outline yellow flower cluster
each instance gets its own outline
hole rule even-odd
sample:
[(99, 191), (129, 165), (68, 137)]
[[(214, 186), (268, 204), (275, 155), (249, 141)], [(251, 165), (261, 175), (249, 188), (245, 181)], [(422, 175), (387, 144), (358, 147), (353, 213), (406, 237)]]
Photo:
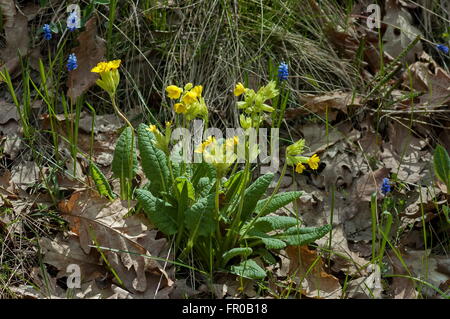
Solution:
[(222, 176), (232, 164), (236, 161), (237, 157), (236, 152), (236, 147), (239, 143), (239, 137), (237, 136), (223, 140), (220, 143), (214, 136), (210, 136), (194, 150), (196, 151), (194, 152), (203, 154), (205, 161), (213, 165), (216, 169), (219, 175)]
[(169, 154), (169, 150), (170, 140), (172, 132), (171, 125), (172, 127), (172, 123), (168, 121), (166, 121), (166, 125), (165, 132), (164, 134), (160, 132), (156, 125), (148, 125), (147, 130), (151, 132), (155, 137), (154, 143), (156, 147), (160, 149), (166, 153), (167, 155)]
[(169, 98), (173, 100), (181, 99), (179, 102), (174, 104), (174, 109), (175, 113), (179, 114), (183, 114), (189, 120), (200, 117), (207, 120), (208, 112), (207, 107), (203, 97), (202, 96), (203, 87), (200, 85), (195, 86), (191, 83), (187, 83), (183, 89), (175, 85), (171, 85), (166, 87), (166, 91)]
[(320, 159), (318, 155), (314, 154), (310, 157), (306, 157), (301, 155), (305, 147), (305, 140), (301, 139), (300, 140), (291, 145), (287, 147), (286, 152), (287, 164), (290, 165), (295, 166), (295, 171), (298, 173), (302, 173), (306, 168), (304, 164), (307, 164), (311, 169), (316, 170), (319, 168)]
[(256, 93), (254, 90), (247, 88), (241, 83), (237, 83), (234, 89), (234, 96), (240, 96), (244, 94), (244, 100), (236, 102), (239, 109), (243, 109), (245, 114), (240, 114), (240, 122), (241, 126), (245, 131), (251, 127), (259, 127), (265, 112), (270, 113), (274, 111), (273, 107), (265, 103), (266, 101), (276, 97), (279, 93), (276, 87), (276, 82), (272, 81), (267, 84), (268, 85), (261, 87)]
[(114, 95), (117, 89), (118, 85), (120, 81), (120, 75), (118, 69), (121, 63), (121, 60), (112, 60), (114, 61), (99, 62), (95, 67), (91, 69), (91, 72), (100, 74), (100, 78), (96, 82), (97, 86), (98, 85), (111, 95)]
[(119, 59), (117, 60), (116, 60), (105, 62), (99, 62), (95, 67), (91, 69), (91, 72), (98, 73), (100, 73), (109, 72), (109, 71), (118, 69), (121, 63), (121, 60)]

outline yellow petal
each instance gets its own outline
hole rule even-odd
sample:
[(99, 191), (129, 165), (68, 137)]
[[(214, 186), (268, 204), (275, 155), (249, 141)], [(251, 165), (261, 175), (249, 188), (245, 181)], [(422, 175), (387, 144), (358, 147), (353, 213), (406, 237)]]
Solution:
[(107, 63), (105, 62), (99, 62), (95, 67), (91, 69), (91, 72), (98, 73), (100, 73), (105, 72), (105, 71), (107, 67)]
[(108, 62), (108, 65), (112, 71), (113, 70), (119, 68), (120, 64), (121, 64), (121, 60), (119, 59), (117, 60), (115, 60)]
[(320, 159), (317, 155), (318, 154), (315, 154), (309, 158), (308, 161), (308, 165), (314, 170), (318, 169), (319, 165)]
[(235, 96), (239, 96), (243, 94), (244, 92), (245, 94), (246, 89), (243, 84), (239, 82), (236, 86), (234, 90), (234, 94)]
[(195, 92), (191, 91), (189, 91), (183, 96), (182, 101), (186, 104), (191, 104), (197, 101), (197, 94)]
[(157, 125), (151, 125), (146, 129), (149, 131), (153, 133), (157, 131), (158, 130), (156, 126)]
[(203, 88), (201, 85), (197, 85), (199, 86), (195, 86), (192, 90), (197, 96), (197, 97), (201, 97), (202, 92)]
[(298, 163), (296, 166), (295, 171), (300, 174), (304, 171), (306, 167), (301, 163)]
[(182, 90), (182, 89), (174, 85), (171, 85), (166, 88), (166, 92), (167, 92), (170, 99), (177, 99), (181, 96)]
[(184, 113), (187, 111), (187, 108), (185, 104), (181, 103), (176, 103), (174, 106), (174, 111), (179, 114)]

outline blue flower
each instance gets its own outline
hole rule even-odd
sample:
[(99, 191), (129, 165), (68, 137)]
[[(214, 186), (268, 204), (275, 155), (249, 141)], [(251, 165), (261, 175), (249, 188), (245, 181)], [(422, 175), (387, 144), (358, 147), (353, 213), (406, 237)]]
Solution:
[(436, 47), (437, 49), (446, 54), (450, 53), (449, 52), (449, 48), (447, 46), (440, 44), (439, 43)]
[(67, 27), (70, 31), (74, 31), (75, 29), (79, 28), (80, 22), (80, 18), (78, 15), (76, 11), (72, 11), (69, 15), (67, 21)]
[(52, 34), (49, 24), (44, 24), (43, 28), (41, 29), (43, 29), (44, 39), (46, 40), (50, 40), (52, 38)]
[(278, 70), (278, 75), (279, 81), (284, 81), (288, 79), (289, 72), (288, 71), (288, 65), (285, 63), (283, 62), (279, 65)]
[(71, 55), (70, 53), (67, 63), (67, 67), (69, 71), (73, 71), (74, 70), (78, 67), (77, 63), (77, 59), (75, 54), (73, 52)]
[(385, 195), (390, 192), (391, 192), (391, 187), (390, 183), (389, 178), (385, 178), (384, 177), (383, 182), (381, 186), (381, 192)]

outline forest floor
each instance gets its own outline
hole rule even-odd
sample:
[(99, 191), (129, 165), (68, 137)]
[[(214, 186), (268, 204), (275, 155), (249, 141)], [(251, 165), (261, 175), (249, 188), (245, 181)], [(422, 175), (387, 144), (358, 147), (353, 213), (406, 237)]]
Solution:
[[(62, 0), (21, 1), (0, 0), (2, 22), (0, 106), (0, 298), (397, 298), (450, 298), (450, 159), (450, 111), (449, 32), (450, 6), (442, 1), (410, 1), (386, 0), (379, 8), (382, 21), (379, 29), (370, 25), (372, 11), (366, 10), (373, 1), (300, 1), (257, 1), (142, 1), (92, 0), (78, 1), (81, 19), (79, 27), (69, 32), (67, 2)], [(194, 269), (198, 266), (192, 256), (180, 266), (173, 239), (147, 219), (134, 198), (122, 198), (123, 186), (113, 171), (114, 150), (125, 124), (107, 95), (96, 83), (98, 75), (90, 71), (100, 61), (120, 59), (120, 81), (116, 96), (118, 108), (136, 129), (142, 123), (159, 125), (175, 118), (165, 87), (190, 82), (201, 85), (209, 113), (209, 126), (221, 129), (241, 126), (233, 92), (238, 81), (255, 90), (275, 79), (281, 62), (287, 62), (289, 75), (282, 85), (285, 110), (280, 111), (280, 168), (285, 164), (285, 147), (300, 139), (306, 140), (305, 156), (320, 156), (319, 168), (299, 174), (292, 168), (274, 175), (281, 193), (301, 191), (299, 198), (276, 211), (275, 215), (298, 218), (305, 227), (333, 226), (331, 232), (309, 244), (270, 249), (270, 258), (254, 258), (264, 270), (264, 277), (256, 279), (219, 269), (210, 277)], [(103, 197), (92, 163), (101, 173), (116, 199)], [(149, 177), (139, 168), (129, 187), (143, 187)], [(77, 68), (67, 70), (69, 54), (75, 53)], [(81, 272), (81, 286), (71, 288), (77, 270)], [(276, 127), (272, 116), (261, 123), (266, 128)], [(43, 24), (49, 24), (51, 39), (46, 39)]]

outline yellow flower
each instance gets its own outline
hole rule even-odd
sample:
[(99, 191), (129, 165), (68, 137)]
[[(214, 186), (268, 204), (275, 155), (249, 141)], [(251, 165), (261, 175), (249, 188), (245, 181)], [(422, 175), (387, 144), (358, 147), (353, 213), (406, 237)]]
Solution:
[(157, 132), (158, 130), (156, 126), (157, 125), (151, 125), (146, 129), (149, 131), (153, 133)]
[(106, 62), (99, 62), (95, 67), (91, 69), (91, 72), (96, 73), (102, 73), (106, 71), (108, 63)]
[(117, 60), (115, 60), (107, 62), (109, 70), (107, 71), (112, 70), (118, 69), (121, 63), (121, 60), (119, 59)]
[(182, 101), (186, 104), (191, 104), (197, 101), (197, 93), (193, 90), (192, 90), (188, 92), (183, 96)]
[(99, 62), (95, 67), (91, 69), (91, 72), (96, 73), (103, 73), (118, 69), (121, 63), (121, 60), (119, 59), (117, 60), (116, 60), (105, 62)]
[(118, 69), (122, 60), (116, 60), (105, 62), (99, 62), (95, 67), (91, 69), (91, 72), (100, 74), (100, 78), (96, 82), (97, 86), (98, 85), (110, 94), (114, 95), (117, 89), (118, 85), (120, 81), (120, 75)]
[(234, 94), (235, 96), (239, 96), (243, 94), (247, 90), (242, 83), (239, 82), (236, 86), (234, 90)]
[(170, 128), (172, 126), (172, 122), (170, 121), (166, 121), (165, 123), (167, 128)]
[(295, 170), (296, 172), (301, 174), (306, 168), (302, 163), (298, 163), (296, 166)]
[(316, 155), (318, 154), (315, 154), (308, 159), (308, 164), (311, 168), (311, 169), (315, 170), (318, 169), (319, 165), (317, 164), (320, 162), (320, 158)]
[(239, 138), (238, 136), (234, 136), (233, 138), (226, 139), (225, 144), (227, 148), (235, 148), (233, 147), (239, 143)]
[(170, 99), (177, 99), (181, 96), (182, 90), (183, 92), (182, 88), (180, 88), (174, 85), (171, 85), (166, 88), (166, 92), (167, 92)]
[(203, 153), (207, 146), (209, 146), (211, 144), (216, 142), (216, 141), (215, 137), (211, 136), (209, 136), (206, 140), (197, 147), (194, 152), (197, 153)]
[(197, 85), (199, 86), (195, 86), (191, 91), (195, 93), (198, 96), (196, 97), (201, 97), (202, 92), (203, 88), (201, 85)]
[(179, 114), (181, 113), (185, 113), (187, 110), (187, 108), (185, 104), (181, 103), (176, 103), (174, 106), (174, 111)]

